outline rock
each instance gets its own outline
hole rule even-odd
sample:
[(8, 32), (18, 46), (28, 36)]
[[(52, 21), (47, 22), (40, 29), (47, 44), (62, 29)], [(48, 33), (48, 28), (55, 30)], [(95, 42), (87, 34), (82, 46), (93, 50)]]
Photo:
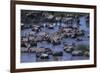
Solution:
[(58, 41), (53, 41), (53, 45), (59, 45), (60, 43), (60, 41), (56, 40)]
[(78, 38), (75, 40), (79, 41), (82, 41), (82, 38)]
[(68, 53), (71, 53), (72, 52), (74, 47), (73, 46), (72, 44), (68, 45), (65, 45), (64, 47), (64, 51)]
[(37, 46), (37, 42), (32, 42), (30, 43), (31, 47)]
[(49, 48), (45, 48), (45, 53), (49, 54), (50, 56), (52, 54), (52, 50)]
[(27, 52), (28, 49), (24, 47), (21, 47), (21, 52), (23, 53), (27, 53), (28, 51)]
[(67, 48), (69, 49), (65, 49), (65, 51), (68, 53), (70, 53), (74, 50), (71, 48)]
[(42, 53), (40, 57), (42, 59), (49, 59), (49, 55), (45, 53)]
[(85, 56), (89, 57), (89, 51), (85, 51), (84, 54)]
[(47, 26), (49, 29), (53, 29), (54, 27), (54, 25), (52, 24), (48, 24)]
[(71, 56), (82, 56), (83, 54), (81, 50), (75, 50), (74, 51), (73, 50), (71, 54), (73, 55)]
[(27, 47), (24, 42), (21, 42), (21, 47), (25, 47), (26, 48)]
[(36, 58), (39, 58), (41, 55), (41, 53), (36, 53)]
[(63, 52), (55, 52), (54, 51), (53, 56), (63, 56)]

